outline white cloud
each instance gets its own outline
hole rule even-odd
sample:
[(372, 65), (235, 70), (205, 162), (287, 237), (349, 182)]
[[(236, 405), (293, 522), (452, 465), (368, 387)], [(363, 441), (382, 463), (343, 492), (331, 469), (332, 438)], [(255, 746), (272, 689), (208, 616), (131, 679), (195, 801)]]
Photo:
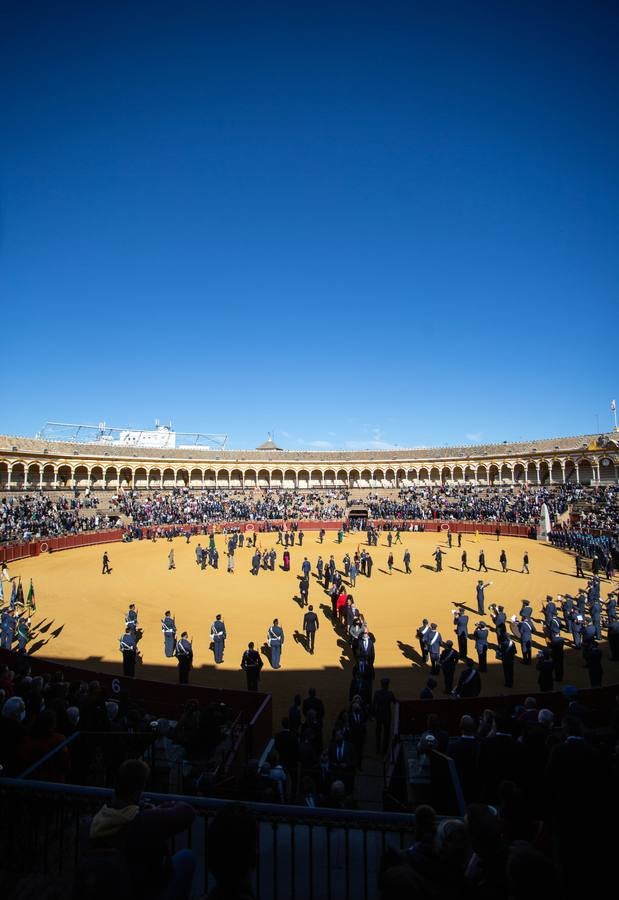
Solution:
[(334, 447), (333, 443), (329, 441), (321, 440), (315, 440), (307, 442), (307, 446), (319, 449), (330, 449)]
[(483, 434), (479, 433), (467, 433), (465, 436), (468, 441), (471, 441), (476, 442), (480, 440)]
[(345, 449), (358, 450), (370, 449), (382, 450), (395, 449), (397, 446), (392, 443), (382, 440), (373, 440), (364, 439), (360, 440), (347, 440), (345, 443)]

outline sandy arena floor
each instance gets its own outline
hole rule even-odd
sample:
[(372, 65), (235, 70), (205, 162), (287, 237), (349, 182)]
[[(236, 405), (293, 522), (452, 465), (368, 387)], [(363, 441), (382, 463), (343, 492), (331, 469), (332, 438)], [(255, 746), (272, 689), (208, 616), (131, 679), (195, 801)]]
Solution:
[[(273, 618), (278, 617), (285, 633), (281, 670), (272, 671), (266, 658), (260, 688), (273, 694), (275, 724), (286, 711), (295, 692), (305, 693), (311, 684), (317, 688), (332, 716), (347, 703), (351, 664), (349, 650), (330, 625), (330, 600), (314, 577), (319, 552), (327, 560), (332, 552), (341, 569), (343, 555), (362, 545), (358, 534), (346, 536), (340, 546), (334, 533), (328, 533), (321, 547), (316, 533), (307, 533), (302, 547), (291, 548), (291, 572), (281, 571), (282, 547), (277, 547), (276, 571), (250, 575), (251, 549), (237, 550), (235, 575), (226, 573), (226, 536), (216, 536), (221, 568), (201, 571), (195, 561), (196, 537), (187, 545), (184, 538), (107, 545), (113, 571), (110, 576), (101, 576), (102, 545), (17, 561), (10, 568), (11, 576), (21, 575), (26, 590), (31, 576), (36, 587), (37, 610), (32, 622), (39, 627), (31, 646), (34, 652), (52, 659), (83, 664), (89, 668), (122, 672), (118, 641), (124, 629), (124, 615), (130, 602), (136, 602), (144, 635), (140, 647), (145, 662), (138, 675), (165, 681), (177, 679), (176, 661), (164, 658), (160, 620), (166, 608), (174, 612), (179, 633), (186, 629), (192, 637), (195, 657), (191, 681), (227, 688), (244, 689), (245, 677), (239, 667), (242, 653), (251, 639), (261, 648)], [(571, 555), (540, 543), (519, 539), (465, 536), (462, 545), (474, 570), (461, 574), (459, 548), (448, 549), (446, 539), (441, 535), (444, 571), (437, 575), (431, 568), (438, 535), (416, 533), (404, 537), (402, 546), (393, 546), (396, 570), (389, 576), (386, 563), (389, 552), (384, 535), (378, 547), (370, 549), (375, 563), (371, 579), (359, 577), (353, 594), (376, 639), (376, 675), (388, 675), (397, 697), (416, 698), (430, 673), (419, 664), (415, 631), (423, 616), (438, 623), (443, 639), (454, 638), (451, 611), (455, 603), (467, 604), (471, 632), (478, 619), (475, 596), (477, 557), (483, 546), (490, 571), (483, 579), (494, 582), (486, 591), (486, 603), (502, 603), (509, 614), (519, 612), (522, 597), (530, 599), (537, 619), (546, 593), (576, 593), (579, 585)], [(302, 626), (303, 612), (296, 597), (301, 565), (306, 554), (312, 564), (310, 599), (320, 619), (315, 655), (310, 656), (294, 635)], [(210, 625), (216, 613), (221, 612), (228, 632), (223, 665), (215, 666), (209, 646)], [(589, 682), (579, 654), (566, 645), (564, 683), (586, 686)], [(484, 678), (484, 694), (504, 693), (502, 671), (492, 648), (488, 653), (489, 671)], [(514, 691), (537, 689), (535, 666), (525, 668), (516, 660)], [(413, 575), (406, 576), (402, 560), (405, 547), (411, 550)], [(617, 678), (604, 647), (605, 681)], [(500, 571), (499, 549), (505, 548), (510, 569), (506, 575)], [(531, 576), (520, 574), (524, 550), (529, 552)], [(258, 535), (258, 546), (274, 547), (276, 536)], [(168, 572), (167, 559), (171, 546), (175, 549), (176, 569)], [(441, 677), (436, 696), (443, 696)], [(604, 581), (604, 597), (611, 586)]]

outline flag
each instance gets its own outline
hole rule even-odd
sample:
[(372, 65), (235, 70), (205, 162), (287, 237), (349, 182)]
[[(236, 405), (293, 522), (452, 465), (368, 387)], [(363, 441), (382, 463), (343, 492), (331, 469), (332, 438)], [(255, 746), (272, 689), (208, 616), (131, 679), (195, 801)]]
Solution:
[(16, 603), (24, 607), (24, 599), (23, 588), (21, 582), (21, 577), (18, 583), (16, 595)]
[(10, 608), (14, 610), (16, 602), (17, 596), (17, 591), (15, 581), (14, 583), (13, 581), (12, 586), (10, 601)]
[(26, 603), (27, 607), (32, 611), (36, 611), (35, 593), (32, 580), (31, 578)]
[(0, 577), (0, 604), (3, 604), (4, 598), (3, 588), (2, 584), (2, 580)]
[(610, 410), (614, 412), (616, 409), (616, 401), (613, 399), (612, 401), (611, 399)]

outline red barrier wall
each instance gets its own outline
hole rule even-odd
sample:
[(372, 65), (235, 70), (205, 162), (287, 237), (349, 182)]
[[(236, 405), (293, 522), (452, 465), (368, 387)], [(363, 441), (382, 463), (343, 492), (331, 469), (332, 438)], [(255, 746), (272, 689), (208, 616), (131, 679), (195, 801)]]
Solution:
[(28, 542), (0, 546), (0, 562), (6, 562), (30, 556), (37, 556), (43, 553), (75, 548), (104, 543), (120, 541), (125, 529), (115, 529), (113, 530), (79, 533), (79, 534), (39, 539)]

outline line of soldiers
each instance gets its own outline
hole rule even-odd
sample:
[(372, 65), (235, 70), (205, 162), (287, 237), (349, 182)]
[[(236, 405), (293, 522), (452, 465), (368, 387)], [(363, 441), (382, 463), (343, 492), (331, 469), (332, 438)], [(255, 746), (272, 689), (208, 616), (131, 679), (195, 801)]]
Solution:
[(10, 607), (5, 607), (0, 614), (0, 648), (8, 650), (12, 650), (14, 641), (17, 640), (17, 648), (18, 652), (24, 654), (26, 651), (26, 647), (32, 637), (31, 616), (25, 611), (16, 614)]

